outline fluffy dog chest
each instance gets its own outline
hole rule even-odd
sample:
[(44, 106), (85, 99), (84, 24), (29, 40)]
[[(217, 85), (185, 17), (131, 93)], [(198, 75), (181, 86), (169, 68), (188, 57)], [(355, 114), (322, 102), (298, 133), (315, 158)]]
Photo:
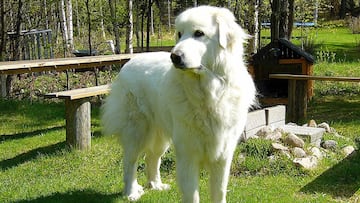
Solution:
[(207, 75), (200, 75), (190, 72), (180, 76), (178, 76), (172, 80), (172, 84), (176, 86), (176, 91), (172, 91), (168, 98), (171, 103), (173, 119), (176, 124), (181, 123), (185, 124), (187, 129), (192, 130), (189, 133), (199, 136), (213, 137), (220, 136), (220, 132), (226, 132), (227, 129), (237, 124), (237, 117), (236, 115), (238, 110), (237, 106), (239, 101), (238, 93), (235, 93), (236, 90), (218, 78)]

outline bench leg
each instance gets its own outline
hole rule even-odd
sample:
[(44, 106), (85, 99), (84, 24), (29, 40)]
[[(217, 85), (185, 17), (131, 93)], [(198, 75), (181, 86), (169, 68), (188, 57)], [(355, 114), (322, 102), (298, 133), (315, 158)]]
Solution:
[(7, 88), (6, 81), (7, 75), (0, 75), (0, 98), (5, 98), (7, 95)]
[(88, 99), (79, 99), (75, 100), (65, 99), (66, 113), (66, 142), (72, 147), (82, 150), (86, 149), (90, 149), (91, 145), (91, 107), (90, 103)]

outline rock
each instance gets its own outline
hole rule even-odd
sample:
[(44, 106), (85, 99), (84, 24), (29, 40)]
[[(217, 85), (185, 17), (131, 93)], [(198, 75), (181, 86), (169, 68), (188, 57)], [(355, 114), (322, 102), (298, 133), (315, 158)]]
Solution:
[(311, 119), (308, 123), (308, 127), (317, 127), (317, 122), (316, 124), (315, 120)]
[(321, 146), (325, 149), (334, 149), (336, 148), (338, 143), (336, 141), (332, 140), (327, 140), (323, 142), (322, 141)]
[(300, 167), (302, 167), (309, 170), (312, 169), (314, 169), (317, 165), (318, 161), (316, 157), (314, 156), (307, 156), (309, 157), (299, 158), (295, 158), (293, 161), (294, 164)]
[(307, 154), (306, 153), (303, 149), (298, 147), (293, 147), (291, 151), (293, 155), (297, 158), (302, 158), (306, 157)]
[(272, 148), (276, 151), (288, 151), (289, 150), (288, 147), (281, 145), (283, 144), (277, 143), (272, 143)]
[(342, 150), (345, 155), (348, 156), (354, 152), (355, 150), (356, 149), (352, 146), (347, 146), (342, 149)]
[(255, 135), (261, 138), (265, 138), (274, 131), (272, 129), (270, 126), (265, 126), (259, 130)]
[(275, 131), (271, 133), (266, 136), (265, 139), (275, 141), (279, 140), (282, 136), (282, 133), (278, 131)]
[(293, 147), (298, 147), (303, 148), (304, 146), (304, 141), (300, 138), (294, 134), (292, 133), (288, 133), (288, 134), (285, 139), (284, 142), (286, 144)]
[(296, 135), (304, 140), (306, 140), (310, 141), (310, 144), (320, 147), (321, 140), (325, 131), (325, 129), (321, 128), (308, 127), (296, 126), (292, 126), (287, 125), (280, 127), (287, 133), (292, 133)]
[(332, 131), (329, 125), (330, 124), (328, 124), (324, 122), (317, 125), (318, 128), (324, 128), (326, 132), (330, 133)]
[(320, 160), (323, 158), (323, 154), (322, 153), (318, 147), (312, 147), (308, 149), (310, 150), (308, 151), (310, 151), (312, 155), (316, 157)]

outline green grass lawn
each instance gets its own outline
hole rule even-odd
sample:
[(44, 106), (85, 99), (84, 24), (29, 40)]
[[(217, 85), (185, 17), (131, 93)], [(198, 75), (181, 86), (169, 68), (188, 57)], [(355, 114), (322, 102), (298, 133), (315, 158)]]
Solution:
[[(17, 100), (0, 100), (0, 202), (128, 202), (122, 198), (121, 191), (123, 187), (122, 178), (122, 151), (114, 138), (102, 136), (99, 118), (99, 104), (94, 104), (92, 110), (92, 150), (84, 151), (72, 150), (65, 145), (65, 135), (64, 104), (61, 102)], [(228, 202), (300, 202), (359, 202), (360, 196), (360, 153), (345, 158), (334, 152), (330, 153), (320, 164), (319, 168), (313, 171), (299, 171), (287, 165), (272, 166), (271, 171), (244, 171), (245, 166), (239, 159), (238, 155), (235, 156), (228, 191)], [(354, 140), (360, 136), (360, 85), (355, 83), (317, 82), (315, 84), (315, 96), (309, 104), (308, 117), (314, 119), (318, 122), (327, 122), (346, 138), (339, 143), (340, 147), (349, 144), (356, 145)], [(171, 185), (171, 190), (162, 192), (156, 191), (147, 191), (139, 202), (180, 202), (180, 195), (176, 186), (174, 166), (174, 156), (171, 150), (165, 155), (162, 167), (163, 181)], [(356, 57), (358, 53), (352, 52), (352, 58), (341, 56), (333, 62), (321, 62), (315, 65), (314, 69), (316, 75), (360, 76), (360, 62)], [(319, 41), (328, 38), (323, 48), (339, 56), (343, 53), (347, 53), (344, 47), (357, 47), (351, 43), (351, 38), (345, 28), (331, 28), (318, 30)], [(200, 187), (201, 198), (202, 202), (210, 202), (207, 187), (207, 175), (204, 171), (201, 176)], [(139, 169), (139, 183), (144, 184), (146, 180), (144, 173), (144, 163), (141, 159)], [(336, 35), (347, 35), (342, 37)]]
[[(2, 113), (0, 117), (0, 202), (127, 202), (121, 198), (122, 181), (121, 162), (122, 150), (112, 137), (102, 137), (99, 132), (99, 126), (98, 107), (93, 108), (92, 135), (92, 149), (87, 151), (70, 150), (65, 144), (64, 107), (62, 103), (57, 103), (18, 101), (11, 101), (1, 100), (0, 107)], [(319, 202), (352, 201), (360, 197), (359, 191), (360, 185), (359, 156), (355, 156), (338, 170), (334, 167), (338, 164), (343, 165), (341, 160), (325, 163), (316, 171), (299, 175), (278, 171), (278, 174), (258, 175), (249, 175), (241, 172), (230, 177), (228, 197), (228, 202)], [(172, 185), (172, 189), (166, 192), (148, 191), (139, 202), (179, 202), (180, 198), (175, 181), (173, 154), (169, 152), (165, 158), (165, 163), (162, 170), (164, 181)], [(333, 125), (340, 128), (340, 132), (349, 137), (354, 137), (348, 130), (358, 134), (360, 132), (356, 127), (360, 122), (351, 120), (334, 121)], [(207, 176), (204, 171), (201, 180), (201, 196), (205, 202), (209, 202), (209, 195), (207, 189)], [(146, 182), (143, 169), (143, 160), (139, 168), (141, 184)], [(325, 109), (329, 104), (323, 103), (317, 105)], [(335, 174), (350, 173), (342, 175), (335, 180)], [(327, 173), (331, 174), (324, 178), (320, 176)], [(347, 167), (358, 167), (354, 171)], [(349, 112), (347, 108), (343, 107), (344, 111)], [(359, 118), (358, 115), (352, 118)]]

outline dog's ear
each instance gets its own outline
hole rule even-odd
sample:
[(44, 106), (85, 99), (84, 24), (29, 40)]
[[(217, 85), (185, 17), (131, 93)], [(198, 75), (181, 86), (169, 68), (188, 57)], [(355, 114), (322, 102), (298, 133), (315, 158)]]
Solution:
[(217, 14), (216, 19), (216, 20), (218, 24), (219, 42), (220, 46), (225, 49), (229, 49), (231, 50), (237, 46), (242, 46), (246, 39), (250, 38), (236, 22), (236, 20), (234, 16), (228, 9), (222, 8), (222, 10), (221, 8)]

